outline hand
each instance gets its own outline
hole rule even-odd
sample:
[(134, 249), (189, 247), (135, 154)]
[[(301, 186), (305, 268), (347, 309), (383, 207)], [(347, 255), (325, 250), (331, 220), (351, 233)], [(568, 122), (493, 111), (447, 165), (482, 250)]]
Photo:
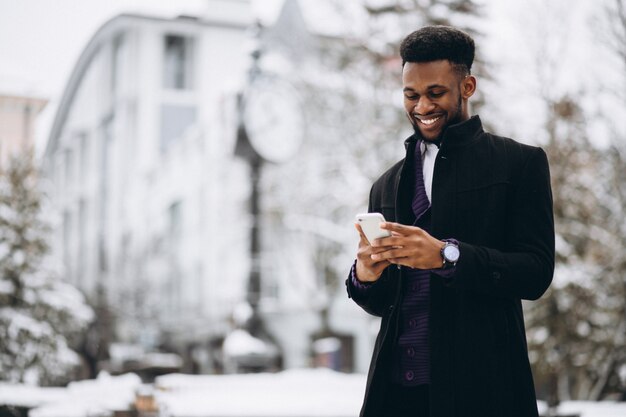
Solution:
[[(391, 222), (386, 222), (381, 224), (381, 228), (392, 232), (392, 236), (378, 239), (371, 243), (374, 250), (371, 257), (374, 262), (382, 262), (386, 261), (394, 264), (401, 265), (416, 269), (430, 269), (441, 268), (443, 264), (443, 260), (441, 256), (441, 250), (445, 243), (435, 238), (419, 227), (409, 226)], [(377, 250), (381, 248), (387, 248), (383, 250)]]
[(372, 254), (380, 253), (390, 249), (382, 246), (375, 248), (372, 247), (365, 236), (360, 225), (356, 222), (355, 226), (360, 236), (359, 247), (358, 247), (356, 267), (356, 274), (359, 281), (366, 282), (374, 282), (378, 280), (386, 267), (390, 265), (390, 262), (386, 260), (376, 261), (372, 259)]

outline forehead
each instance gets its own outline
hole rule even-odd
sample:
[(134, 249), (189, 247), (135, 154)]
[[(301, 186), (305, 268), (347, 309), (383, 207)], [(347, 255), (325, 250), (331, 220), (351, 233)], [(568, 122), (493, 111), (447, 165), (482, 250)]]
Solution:
[(426, 89), (430, 86), (435, 85), (451, 86), (455, 84), (457, 80), (457, 74), (448, 60), (436, 60), (438, 61), (424, 62), (422, 63), (408, 62), (404, 65), (402, 73), (403, 87), (417, 90)]

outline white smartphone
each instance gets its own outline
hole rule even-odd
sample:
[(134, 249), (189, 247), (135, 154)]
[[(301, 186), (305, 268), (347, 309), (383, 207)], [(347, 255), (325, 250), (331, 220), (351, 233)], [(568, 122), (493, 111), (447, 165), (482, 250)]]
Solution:
[(380, 229), (380, 223), (385, 221), (384, 216), (380, 213), (362, 213), (356, 215), (356, 220), (361, 227), (367, 239), (370, 243), (374, 240), (380, 238), (391, 236), (391, 234), (388, 230)]

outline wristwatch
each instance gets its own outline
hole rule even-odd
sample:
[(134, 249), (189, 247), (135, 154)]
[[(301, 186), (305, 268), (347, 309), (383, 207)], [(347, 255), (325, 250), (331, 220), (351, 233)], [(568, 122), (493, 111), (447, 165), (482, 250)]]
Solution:
[(445, 269), (455, 267), (458, 261), (460, 256), (460, 252), (458, 242), (452, 239), (444, 240), (445, 243), (440, 252), (443, 261), (442, 268)]

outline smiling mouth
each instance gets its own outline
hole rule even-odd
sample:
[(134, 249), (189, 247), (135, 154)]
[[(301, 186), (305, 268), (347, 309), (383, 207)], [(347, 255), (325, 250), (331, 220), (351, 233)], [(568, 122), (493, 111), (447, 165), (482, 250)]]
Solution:
[(414, 117), (418, 120), (418, 122), (427, 126), (433, 125), (436, 122), (442, 117), (441, 115), (430, 118), (421, 118), (417, 116)]

